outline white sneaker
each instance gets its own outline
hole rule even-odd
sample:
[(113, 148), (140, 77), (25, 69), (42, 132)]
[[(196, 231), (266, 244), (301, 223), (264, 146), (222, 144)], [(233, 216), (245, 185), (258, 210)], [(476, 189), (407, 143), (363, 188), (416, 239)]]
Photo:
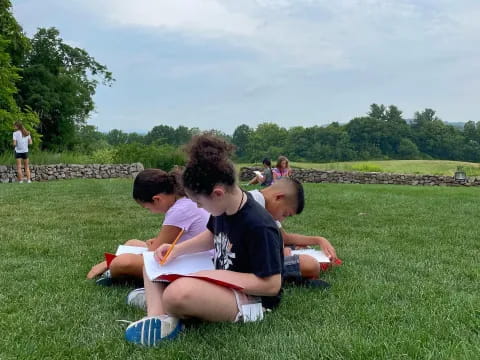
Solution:
[(146, 310), (146, 306), (145, 289), (143, 288), (139, 288), (129, 292), (127, 296), (127, 304), (131, 306), (137, 307), (141, 309)]
[(22, 182), (23, 184), (23, 180), (19, 180), (20, 185)]
[(160, 344), (164, 340), (170, 340), (175, 338), (183, 330), (183, 323), (177, 318), (166, 315), (161, 315), (159, 316), (146, 317), (131, 324), (127, 328), (125, 332), (125, 337), (127, 341), (135, 344), (147, 346), (155, 346)]
[(31, 183), (31, 180), (28, 180), (27, 183)]

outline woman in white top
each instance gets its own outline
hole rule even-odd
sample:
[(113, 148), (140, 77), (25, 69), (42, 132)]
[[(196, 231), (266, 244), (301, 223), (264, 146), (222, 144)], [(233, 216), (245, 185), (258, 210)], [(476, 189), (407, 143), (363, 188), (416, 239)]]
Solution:
[(28, 152), (28, 145), (32, 144), (32, 140), (29, 131), (26, 130), (22, 123), (17, 121), (14, 125), (15, 131), (13, 134), (13, 144), (15, 148), (15, 156), (16, 160), (17, 172), (19, 183), (23, 183), (22, 158), (24, 162), (25, 172), (27, 178), (27, 182), (31, 184), (31, 176), (29, 167)]

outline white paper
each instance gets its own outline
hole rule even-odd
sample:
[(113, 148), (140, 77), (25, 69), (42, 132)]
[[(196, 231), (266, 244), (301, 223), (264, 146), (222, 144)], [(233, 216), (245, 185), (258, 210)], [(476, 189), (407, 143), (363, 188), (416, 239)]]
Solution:
[(118, 256), (122, 254), (141, 254), (149, 250), (148, 249), (147, 247), (136, 246), (120, 245), (119, 245), (115, 254), (117, 256)]
[(146, 251), (143, 256), (145, 269), (149, 279), (153, 281), (158, 277), (162, 275), (174, 274), (185, 275), (191, 274), (203, 270), (215, 270), (212, 260), (212, 257), (210, 251), (196, 253), (180, 256), (162, 265), (155, 260), (154, 256), (154, 252)]
[(256, 175), (261, 176), (262, 176), (262, 173), (259, 171), (253, 171)]
[(301, 249), (297, 250), (292, 250), (292, 255), (308, 255), (313, 257), (320, 263), (329, 263), (331, 262), (329, 258), (327, 257), (323, 251), (314, 249)]

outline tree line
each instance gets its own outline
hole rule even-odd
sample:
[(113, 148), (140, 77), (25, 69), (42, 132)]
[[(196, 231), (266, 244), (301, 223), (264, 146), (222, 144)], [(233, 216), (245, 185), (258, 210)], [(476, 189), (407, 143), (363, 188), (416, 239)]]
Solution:
[[(334, 122), (326, 126), (300, 127), (285, 128), (273, 123), (263, 123), (254, 128), (244, 124), (237, 127), (231, 136), (217, 130), (216, 133), (236, 145), (236, 160), (247, 162), (260, 162), (265, 156), (275, 159), (282, 154), (295, 161), (320, 162), (347, 161), (378, 159), (435, 159), (480, 162), (480, 122), (469, 121), (461, 128), (443, 122), (432, 109), (415, 112), (413, 119), (405, 119), (399, 109), (393, 105), (388, 106), (372, 104), (364, 117), (357, 117), (345, 124)], [(192, 136), (199, 133), (200, 129), (181, 126), (175, 128), (165, 125), (154, 126), (147, 134), (128, 133), (115, 129), (107, 133), (100, 133), (92, 126), (87, 125), (81, 128), (79, 133), (83, 139), (83, 150), (87, 152), (104, 147), (127, 147), (133, 144), (149, 146), (169, 146), (174, 149), (188, 142)]]

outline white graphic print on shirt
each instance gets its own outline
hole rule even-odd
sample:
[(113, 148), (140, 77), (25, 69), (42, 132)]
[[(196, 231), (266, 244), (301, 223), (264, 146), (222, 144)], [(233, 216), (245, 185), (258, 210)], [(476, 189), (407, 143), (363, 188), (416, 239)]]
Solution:
[(214, 262), (216, 269), (222, 269), (227, 270), (233, 264), (232, 259), (235, 259), (236, 255), (231, 252), (232, 245), (229, 239), (225, 233), (219, 233), (214, 236), (215, 253), (214, 258)]

